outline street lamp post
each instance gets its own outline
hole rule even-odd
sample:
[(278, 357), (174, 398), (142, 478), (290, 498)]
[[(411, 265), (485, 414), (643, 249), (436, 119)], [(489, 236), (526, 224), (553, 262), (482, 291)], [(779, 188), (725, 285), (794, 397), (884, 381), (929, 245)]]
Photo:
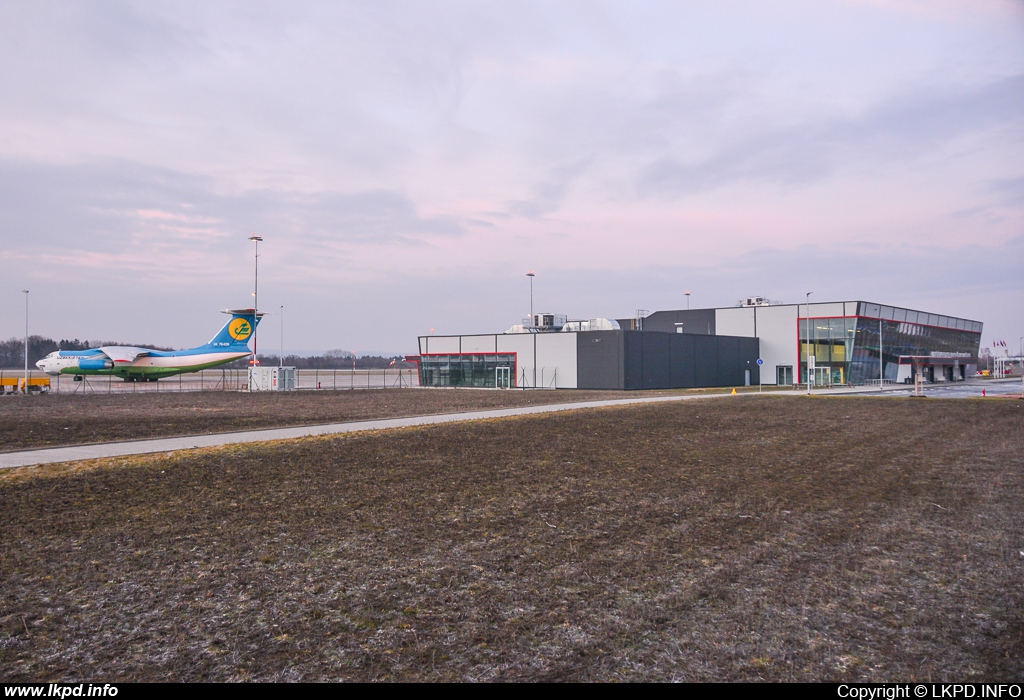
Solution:
[(883, 389), (884, 377), (883, 354), (883, 338), (882, 319), (879, 317), (879, 366), (880, 370), (879, 389)]
[(29, 290), (26, 289), (21, 291), (25, 294), (25, 323), (24, 346), (24, 391), (26, 396), (29, 395), (29, 345), (28, 340), (29, 318), (29, 309), (28, 300)]
[(252, 368), (257, 367), (257, 339), (258, 315), (258, 243), (264, 240), (260, 235), (254, 234), (248, 238), (255, 243), (254, 291), (253, 295), (254, 299), (253, 330), (253, 351)]
[(283, 368), (284, 344), (284, 331), (283, 312), (284, 306), (280, 304), (280, 313), (281, 335), (281, 344), (280, 361), (279, 366)]
[[(811, 385), (812, 379), (810, 362), (811, 358), (811, 346), (809, 342), (807, 344), (807, 366), (806, 370), (807, 374), (807, 392), (809, 396), (811, 393)], [(810, 322), (809, 311), (809, 298), (813, 292), (808, 292), (805, 296), (806, 315), (805, 322), (805, 335), (809, 337), (809, 326)]]
[(531, 326), (535, 325), (534, 321), (533, 300), (533, 279), (535, 276), (535, 271), (529, 271), (525, 274), (530, 278), (530, 324)]
[(1022, 374), (1021, 398), (1024, 398), (1024, 336), (1021, 336), (1019, 341), (1021, 348), (1021, 352), (1018, 358), (1018, 362), (1021, 368)]
[(687, 310), (691, 309), (690, 308), (690, 299), (691, 291), (687, 289), (684, 293), (686, 297), (687, 305)]

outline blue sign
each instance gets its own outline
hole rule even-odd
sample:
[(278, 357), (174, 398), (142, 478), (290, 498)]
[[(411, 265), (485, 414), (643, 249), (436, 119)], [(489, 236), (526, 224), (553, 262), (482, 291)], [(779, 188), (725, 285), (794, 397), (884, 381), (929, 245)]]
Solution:
[(759, 358), (757, 360), (757, 364), (761, 367), (764, 363), (763, 359)]

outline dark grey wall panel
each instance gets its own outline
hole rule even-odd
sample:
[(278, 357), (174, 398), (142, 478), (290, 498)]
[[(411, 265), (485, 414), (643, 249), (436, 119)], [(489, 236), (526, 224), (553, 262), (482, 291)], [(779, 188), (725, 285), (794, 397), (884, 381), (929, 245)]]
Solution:
[(755, 363), (760, 356), (759, 345), (759, 338), (739, 338), (739, 344), (741, 357), (750, 362), (751, 370), (751, 385), (760, 383), (760, 372), (761, 368)]
[(643, 332), (637, 331), (623, 331), (624, 341), (624, 378), (623, 387), (630, 390), (643, 389)]
[(703, 336), (693, 335), (694, 345), (693, 361), (694, 365), (694, 387), (704, 387), (715, 386), (718, 374), (717, 353), (717, 336)]
[(759, 375), (756, 363), (759, 345), (758, 338), (631, 331), (600, 331), (577, 333), (577, 380), (579, 388), (596, 389), (646, 389), (743, 386), (746, 369), (751, 370), (751, 384), (757, 384)]
[(743, 385), (743, 371), (739, 366), (738, 339), (734, 337), (719, 336), (719, 340), (717, 356), (717, 365), (718, 375), (715, 379), (723, 385)]
[(695, 386), (694, 338), (685, 334), (671, 334), (671, 360), (669, 386), (673, 388), (691, 388)]
[(702, 309), (684, 310), (675, 310), (659, 311), (651, 314), (643, 320), (643, 331), (650, 332), (677, 333), (676, 323), (682, 323), (682, 334), (712, 335), (716, 334), (714, 309)]
[(670, 388), (671, 346), (672, 334), (662, 333), (652, 333), (645, 331), (641, 334), (643, 351), (642, 368), (642, 388), (647, 389)]
[(623, 364), (622, 357), (623, 333), (616, 331), (577, 332), (577, 386), (582, 389), (623, 389)]
[(758, 357), (759, 339), (733, 336), (717, 336), (718, 342), (714, 350), (715, 360), (712, 365), (717, 369), (713, 377), (709, 375), (706, 379), (707, 383), (702, 386), (743, 386), (746, 380), (745, 372), (749, 369), (751, 385), (757, 383), (759, 374), (756, 362)]

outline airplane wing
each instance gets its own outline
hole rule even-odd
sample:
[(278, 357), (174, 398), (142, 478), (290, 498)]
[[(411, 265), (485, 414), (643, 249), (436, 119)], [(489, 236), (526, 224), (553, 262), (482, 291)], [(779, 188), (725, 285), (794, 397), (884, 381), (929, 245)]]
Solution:
[(99, 348), (99, 350), (108, 356), (116, 365), (121, 364), (131, 364), (136, 358), (149, 355), (151, 351), (145, 348), (109, 346)]

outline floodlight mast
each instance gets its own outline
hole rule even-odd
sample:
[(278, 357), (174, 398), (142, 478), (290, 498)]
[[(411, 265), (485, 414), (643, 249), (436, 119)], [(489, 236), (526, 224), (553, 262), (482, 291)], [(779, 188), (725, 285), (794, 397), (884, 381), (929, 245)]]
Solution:
[(879, 387), (880, 391), (882, 390), (884, 381), (883, 351), (883, 331), (881, 315), (881, 309), (879, 309), (880, 316), (879, 321), (879, 366), (880, 372)]
[(24, 391), (26, 396), (29, 395), (29, 345), (28, 341), (29, 315), (29, 290), (26, 289), (21, 291), (25, 294), (25, 325), (24, 348), (24, 358), (25, 364), (24, 377)]
[(257, 367), (257, 339), (258, 317), (258, 243), (264, 240), (261, 235), (253, 234), (248, 238), (255, 243), (254, 291), (253, 340), (252, 367)]
[[(807, 344), (807, 365), (806, 369), (807, 377), (807, 394), (811, 395), (811, 385), (812, 379), (810, 363), (811, 351), (811, 346), (809, 342)], [(805, 320), (805, 335), (807, 335), (809, 340), (810, 333), (809, 298), (813, 292), (807, 292), (805, 296), (806, 302), (806, 310), (807, 316)]]
[(534, 318), (533, 295), (533, 279), (535, 276), (535, 272), (531, 270), (526, 273), (530, 280), (530, 324), (531, 326), (535, 325)]

